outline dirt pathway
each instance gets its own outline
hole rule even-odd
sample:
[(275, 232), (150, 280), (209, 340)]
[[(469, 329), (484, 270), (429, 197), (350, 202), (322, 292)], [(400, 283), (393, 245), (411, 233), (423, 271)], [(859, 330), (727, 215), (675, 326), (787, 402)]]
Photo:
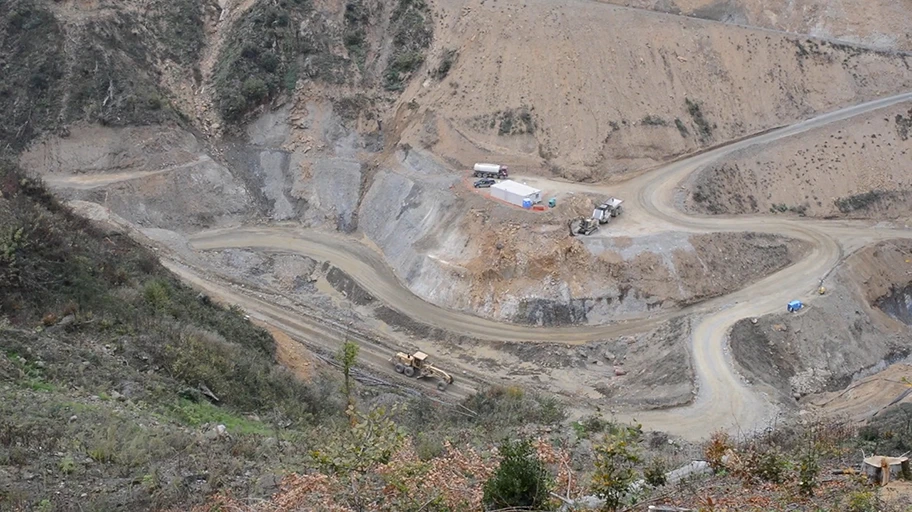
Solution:
[(51, 174), (42, 177), (43, 181), (52, 188), (64, 188), (82, 190), (89, 190), (106, 186), (115, 183), (167, 173), (195, 166), (202, 163), (211, 162), (212, 158), (202, 155), (193, 161), (182, 164), (171, 166), (155, 171), (131, 171), (110, 173), (92, 174), (60, 175)]
[[(244, 309), (255, 322), (268, 324), (305, 343), (313, 350), (329, 355), (335, 354), (343, 339), (347, 338), (357, 342), (360, 347), (359, 356), (359, 366), (368, 368), (394, 385), (401, 387), (414, 387), (414, 380), (395, 373), (389, 360), (397, 348), (394, 344), (375, 335), (368, 335), (344, 325), (331, 322), (324, 318), (277, 305), (260, 293), (263, 298), (254, 297), (250, 290), (241, 291), (230, 284), (220, 283), (210, 275), (206, 275), (174, 260), (162, 258), (163, 265), (193, 287), (203, 291), (219, 302), (236, 305)], [(433, 383), (421, 387), (424, 393), (439, 400), (450, 401), (466, 398), (487, 382), (482, 376), (464, 371), (455, 378), (452, 385), (443, 393), (435, 391)]]
[[(709, 312), (694, 329), (692, 348), (699, 392), (694, 404), (681, 408), (626, 415), (620, 419), (635, 419), (647, 427), (695, 440), (705, 438), (710, 427), (747, 432), (766, 426), (776, 413), (776, 407), (765, 397), (754, 392), (735, 372), (727, 351), (727, 333), (732, 324), (743, 318), (764, 315), (778, 310), (790, 300), (797, 298), (812, 301), (814, 291), (821, 281), (850, 251), (874, 242), (896, 238), (912, 238), (912, 230), (875, 227), (873, 222), (831, 221), (785, 218), (688, 215), (674, 208), (674, 192), (683, 179), (698, 168), (749, 146), (769, 143), (857, 115), (912, 99), (911, 92), (840, 110), (788, 127), (772, 131), (674, 162), (616, 187), (604, 187), (624, 197), (634, 197), (627, 210), (658, 231), (673, 229), (691, 232), (732, 232), (747, 231), (783, 235), (810, 242), (813, 248), (804, 259), (739, 291), (681, 310), (599, 327), (539, 328), (500, 323), (428, 304), (402, 285), (380, 256), (363, 245), (345, 238), (283, 226), (232, 229), (204, 233), (191, 238), (195, 249), (250, 247), (296, 252), (331, 262), (346, 272), (380, 300), (413, 318), (422, 319), (436, 326), (482, 339), (574, 343), (614, 337), (644, 330), (677, 314)], [(594, 187), (588, 183), (585, 188), (591, 192)]]

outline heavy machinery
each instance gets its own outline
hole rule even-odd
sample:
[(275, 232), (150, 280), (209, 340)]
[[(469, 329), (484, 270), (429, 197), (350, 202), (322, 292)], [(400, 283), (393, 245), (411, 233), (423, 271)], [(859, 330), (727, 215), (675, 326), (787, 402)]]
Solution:
[(497, 164), (477, 163), (474, 166), (474, 171), (473, 176), (479, 178), (504, 179), (508, 179), (508, 167)]
[(609, 222), (611, 218), (619, 216), (621, 213), (621, 205), (624, 201), (610, 196), (605, 202), (596, 207), (593, 213), (592, 218), (597, 220), (599, 224), (605, 224)]
[(571, 237), (578, 235), (589, 235), (595, 232), (599, 227), (599, 222), (593, 218), (580, 218), (569, 221), (568, 225)]
[(446, 390), (447, 386), (453, 382), (453, 377), (448, 373), (434, 366), (427, 361), (428, 355), (422, 352), (418, 351), (411, 355), (399, 351), (390, 361), (395, 364), (395, 371), (409, 377), (423, 378), (424, 377), (436, 377), (438, 380), (437, 389), (441, 391)]

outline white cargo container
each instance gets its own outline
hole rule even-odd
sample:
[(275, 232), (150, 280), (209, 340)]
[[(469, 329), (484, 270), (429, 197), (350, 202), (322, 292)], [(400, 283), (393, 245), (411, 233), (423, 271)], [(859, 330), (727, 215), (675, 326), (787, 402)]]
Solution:
[(524, 200), (529, 201), (531, 206), (541, 202), (541, 190), (510, 180), (506, 180), (491, 186), (490, 191), (490, 196), (501, 199), (517, 206), (523, 207)]

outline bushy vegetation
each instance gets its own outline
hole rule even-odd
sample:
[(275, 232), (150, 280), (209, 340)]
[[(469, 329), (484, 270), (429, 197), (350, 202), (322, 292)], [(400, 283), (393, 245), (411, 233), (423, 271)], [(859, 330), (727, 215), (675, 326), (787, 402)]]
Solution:
[(443, 54), (436, 70), (435, 71), (435, 76), (439, 81), (446, 77), (454, 64), (458, 56), (457, 50), (453, 49), (446, 49)]
[(660, 117), (652, 115), (647, 115), (641, 120), (641, 124), (649, 126), (666, 126), (667, 122)]
[(343, 42), (348, 51), (350, 57), (356, 62), (359, 67), (363, 69), (367, 51), (366, 28), (370, 22), (370, 16), (362, 0), (351, 0), (345, 5)]
[(429, 8), (424, 0), (399, 0), (390, 18), (390, 29), (392, 36), (392, 50), (385, 70), (383, 74), (385, 90), (398, 91), (404, 89), (404, 84), (411, 75), (415, 71), (424, 63), (425, 53), (432, 39), (432, 22)]
[(889, 198), (895, 194), (887, 191), (873, 190), (872, 191), (836, 199), (835, 204), (841, 213), (846, 214), (861, 210), (868, 209)]
[(912, 109), (909, 110), (908, 116), (904, 116), (901, 114), (897, 114), (894, 119), (896, 126), (897, 133), (901, 140), (905, 141), (909, 139), (910, 129), (912, 129)]
[(685, 105), (688, 112), (697, 128), (697, 133), (704, 142), (708, 140), (712, 135), (713, 126), (709, 123), (704, 114), (699, 103), (688, 98), (685, 98)]
[[(201, 486), (212, 490), (247, 482), (244, 472), (256, 467), (258, 472), (285, 461), (306, 460), (309, 428), (341, 415), (343, 403), (336, 384), (328, 385), (319, 380), (307, 385), (274, 363), (274, 344), (267, 332), (250, 324), (239, 310), (220, 308), (174, 279), (149, 252), (120, 234), (99, 232), (58, 204), (40, 184), (25, 178), (7, 161), (0, 168), (0, 224), (13, 233), (4, 237), (0, 271), (0, 378), (5, 384), (0, 394), (0, 465), (11, 465), (33, 473), (48, 465), (53, 473), (68, 473), (73, 493), (81, 489), (80, 479), (102, 477), (108, 487), (82, 503), (110, 510), (116, 501), (142, 507), (191, 502), (202, 499)], [(0, 505), (37, 503), (35, 481), (23, 478), (0, 499)], [(227, 425), (231, 440), (199, 444), (199, 435), (216, 424)], [(50, 501), (63, 507), (78, 495), (66, 493)], [(136, 487), (120, 484), (124, 478), (146, 483)], [(188, 482), (188, 470), (201, 475)], [(53, 453), (65, 454), (55, 463)]]
[(606, 508), (613, 511), (618, 509), (632, 491), (632, 485), (638, 477), (637, 468), (642, 459), (640, 450), (638, 446), (642, 433), (639, 428), (629, 427), (615, 428), (599, 443), (594, 446), (595, 454), (593, 481), (593, 489), (600, 497), (604, 499)]
[(486, 123), (490, 129), (497, 129), (499, 135), (514, 135), (531, 134), (535, 133), (537, 126), (531, 110), (525, 106), (520, 108), (510, 109), (495, 112), (489, 116), (480, 116), (475, 119), (481, 127)]
[(689, 131), (680, 118), (675, 118), (674, 123), (680, 134), (683, 138), (687, 138), (689, 135)]
[(521, 439), (516, 441), (506, 440), (499, 446), (500, 463), (494, 474), (484, 485), (483, 501), (488, 510), (511, 508), (541, 509), (550, 500), (549, 492), (553, 484), (552, 479), (529, 440)]
[(220, 113), (226, 121), (239, 121), (244, 115), (285, 89), (292, 89), (297, 79), (299, 54), (318, 50), (298, 38), (297, 23), (313, 9), (307, 0), (261, 0), (254, 4), (231, 29), (217, 64), (214, 78)]

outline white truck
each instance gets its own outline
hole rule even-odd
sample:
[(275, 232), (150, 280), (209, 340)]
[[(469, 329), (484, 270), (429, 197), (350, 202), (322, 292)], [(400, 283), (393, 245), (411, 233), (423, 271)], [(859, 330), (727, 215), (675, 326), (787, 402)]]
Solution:
[(481, 163), (476, 163), (474, 166), (474, 172), (473, 176), (479, 178), (504, 179), (508, 178), (508, 167), (497, 164)]
[(603, 203), (595, 208), (592, 217), (597, 220), (599, 224), (605, 224), (609, 222), (612, 217), (618, 217), (621, 213), (621, 205), (624, 201), (611, 196)]

